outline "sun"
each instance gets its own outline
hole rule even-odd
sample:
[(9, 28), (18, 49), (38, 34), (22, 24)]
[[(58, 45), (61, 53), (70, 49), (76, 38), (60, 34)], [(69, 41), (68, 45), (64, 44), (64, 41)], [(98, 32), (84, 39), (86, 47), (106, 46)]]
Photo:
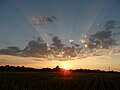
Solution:
[(67, 64), (63, 64), (63, 68), (66, 70), (69, 70), (70, 68), (71, 67)]

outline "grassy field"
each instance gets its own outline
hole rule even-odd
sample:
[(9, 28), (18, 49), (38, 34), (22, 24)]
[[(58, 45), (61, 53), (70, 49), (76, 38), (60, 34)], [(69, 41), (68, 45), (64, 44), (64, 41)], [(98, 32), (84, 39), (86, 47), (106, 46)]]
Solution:
[(0, 72), (0, 90), (120, 90), (120, 74), (100, 73), (81, 73), (73, 72), (68, 74), (53, 72)]

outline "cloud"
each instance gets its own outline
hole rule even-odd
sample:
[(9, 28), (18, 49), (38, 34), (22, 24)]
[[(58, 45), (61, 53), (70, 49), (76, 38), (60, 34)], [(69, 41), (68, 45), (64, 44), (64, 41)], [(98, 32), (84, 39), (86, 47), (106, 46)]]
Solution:
[(28, 46), (26, 46), (26, 48), (22, 51), (22, 55), (25, 56), (37, 56), (46, 55), (47, 54), (47, 50), (48, 46), (47, 48), (47, 43), (41, 42), (41, 39), (40, 41), (38, 37), (38, 40), (32, 40), (28, 42)]
[(117, 23), (118, 22), (114, 20), (110, 20), (106, 22), (104, 26), (106, 31), (107, 30), (115, 29), (115, 27)]
[(109, 21), (107, 21), (104, 26), (105, 27), (104, 30), (100, 31), (99, 31), (96, 33), (84, 38), (82, 41), (83, 45), (88, 48), (91, 49), (107, 49), (111, 47), (111, 46), (115, 46), (119, 45), (116, 41), (113, 36), (115, 35), (119, 35), (120, 33), (120, 32), (114, 33), (114, 30), (112, 29), (116, 29), (117, 21), (111, 20)]
[[(48, 44), (48, 43), (44, 41), (41, 37), (39, 37), (36, 39), (28, 41), (28, 43), (24, 49), (22, 50), (15, 46), (10, 46), (6, 48), (8, 49), (2, 49), (0, 50), (0, 54), (11, 55), (25, 57), (38, 57), (42, 59), (34, 59), (32, 60), (38, 61), (43, 59), (44, 60), (60, 60), (58, 61), (70, 60), (81, 59), (89, 57), (100, 56), (106, 55), (111, 56), (109, 55), (120, 53), (120, 46), (114, 38), (114, 35), (119, 35), (120, 33), (120, 32), (115, 32), (116, 27), (118, 27), (119, 26), (117, 21), (111, 20), (109, 21), (108, 21), (103, 25), (104, 29), (102, 30), (92, 34), (88, 36), (84, 35), (86, 36), (81, 40), (81, 43), (75, 43), (75, 40), (70, 39), (69, 41), (70, 45), (69, 46), (65, 45), (63, 41), (57, 36), (54, 36), (52, 32), (52, 34), (46, 33), (52, 37), (52, 41), (53, 42), (49, 43), (49, 47)], [(48, 21), (52, 21), (49, 19), (57, 19), (53, 16), (51, 17), (47, 17)]]
[(60, 38), (56, 36), (52, 38), (53, 43), (51, 44), (54, 46), (58, 48), (58, 49), (62, 49), (63, 46), (62, 41), (63, 40), (58, 39)]
[(14, 46), (11, 46), (7, 47), (7, 49), (2, 49), (0, 50), (0, 54), (15, 55), (17, 55), (17, 53), (21, 51), (18, 47)]
[(30, 18), (33, 22), (35, 25), (43, 25), (47, 23), (52, 23), (55, 19), (56, 21), (56, 16), (31, 16)]

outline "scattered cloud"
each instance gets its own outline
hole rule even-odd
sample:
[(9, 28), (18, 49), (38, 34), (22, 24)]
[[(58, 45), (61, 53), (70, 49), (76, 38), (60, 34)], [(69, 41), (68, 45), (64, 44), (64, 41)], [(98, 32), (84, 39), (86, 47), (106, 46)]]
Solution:
[(33, 22), (35, 25), (43, 25), (47, 23), (52, 23), (55, 19), (56, 21), (56, 16), (31, 16), (30, 18)]
[[(58, 60), (62, 61), (67, 60), (65, 61), (70, 60), (81, 59), (89, 57), (97, 56), (101, 56), (106, 55), (111, 56), (109, 55), (120, 53), (120, 46), (114, 38), (115, 35), (119, 35), (120, 33), (120, 32), (115, 32), (115, 29), (120, 26), (119, 25), (117, 21), (112, 20), (108, 21), (102, 26), (104, 27), (103, 30), (99, 31), (94, 34), (88, 35), (90, 36), (85, 35), (81, 41), (81, 43), (75, 43), (75, 40), (71, 39), (69, 41), (70, 45), (69, 46), (65, 45), (63, 41), (57, 36), (54, 36), (53, 33), (49, 34), (48, 31), (46, 34), (52, 37), (52, 42), (48, 44), (48, 43), (43, 40), (42, 37), (39, 37), (36, 39), (28, 41), (28, 43), (24, 49), (22, 50), (18, 49), (20, 48), (15, 46), (10, 46), (5, 49), (1, 49), (0, 52), (0, 54), (11, 55), (25, 57), (37, 57), (42, 58), (40, 59), (34, 59), (32, 59), (36, 61), (40, 61), (42, 60), (41, 59), (45, 60)], [(53, 19), (57, 19), (56, 18), (55, 16), (47, 17), (37, 16), (33, 16), (32, 19), (38, 19), (43, 20), (40, 22), (47, 22), (45, 21), (52, 22)]]

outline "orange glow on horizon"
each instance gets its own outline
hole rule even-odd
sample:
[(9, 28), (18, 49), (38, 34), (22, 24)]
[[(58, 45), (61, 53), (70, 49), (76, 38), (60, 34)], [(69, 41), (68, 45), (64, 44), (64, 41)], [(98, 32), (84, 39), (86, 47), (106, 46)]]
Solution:
[(69, 65), (65, 63), (64, 65), (63, 63), (63, 67), (65, 70), (69, 70), (70, 69), (70, 65)]

